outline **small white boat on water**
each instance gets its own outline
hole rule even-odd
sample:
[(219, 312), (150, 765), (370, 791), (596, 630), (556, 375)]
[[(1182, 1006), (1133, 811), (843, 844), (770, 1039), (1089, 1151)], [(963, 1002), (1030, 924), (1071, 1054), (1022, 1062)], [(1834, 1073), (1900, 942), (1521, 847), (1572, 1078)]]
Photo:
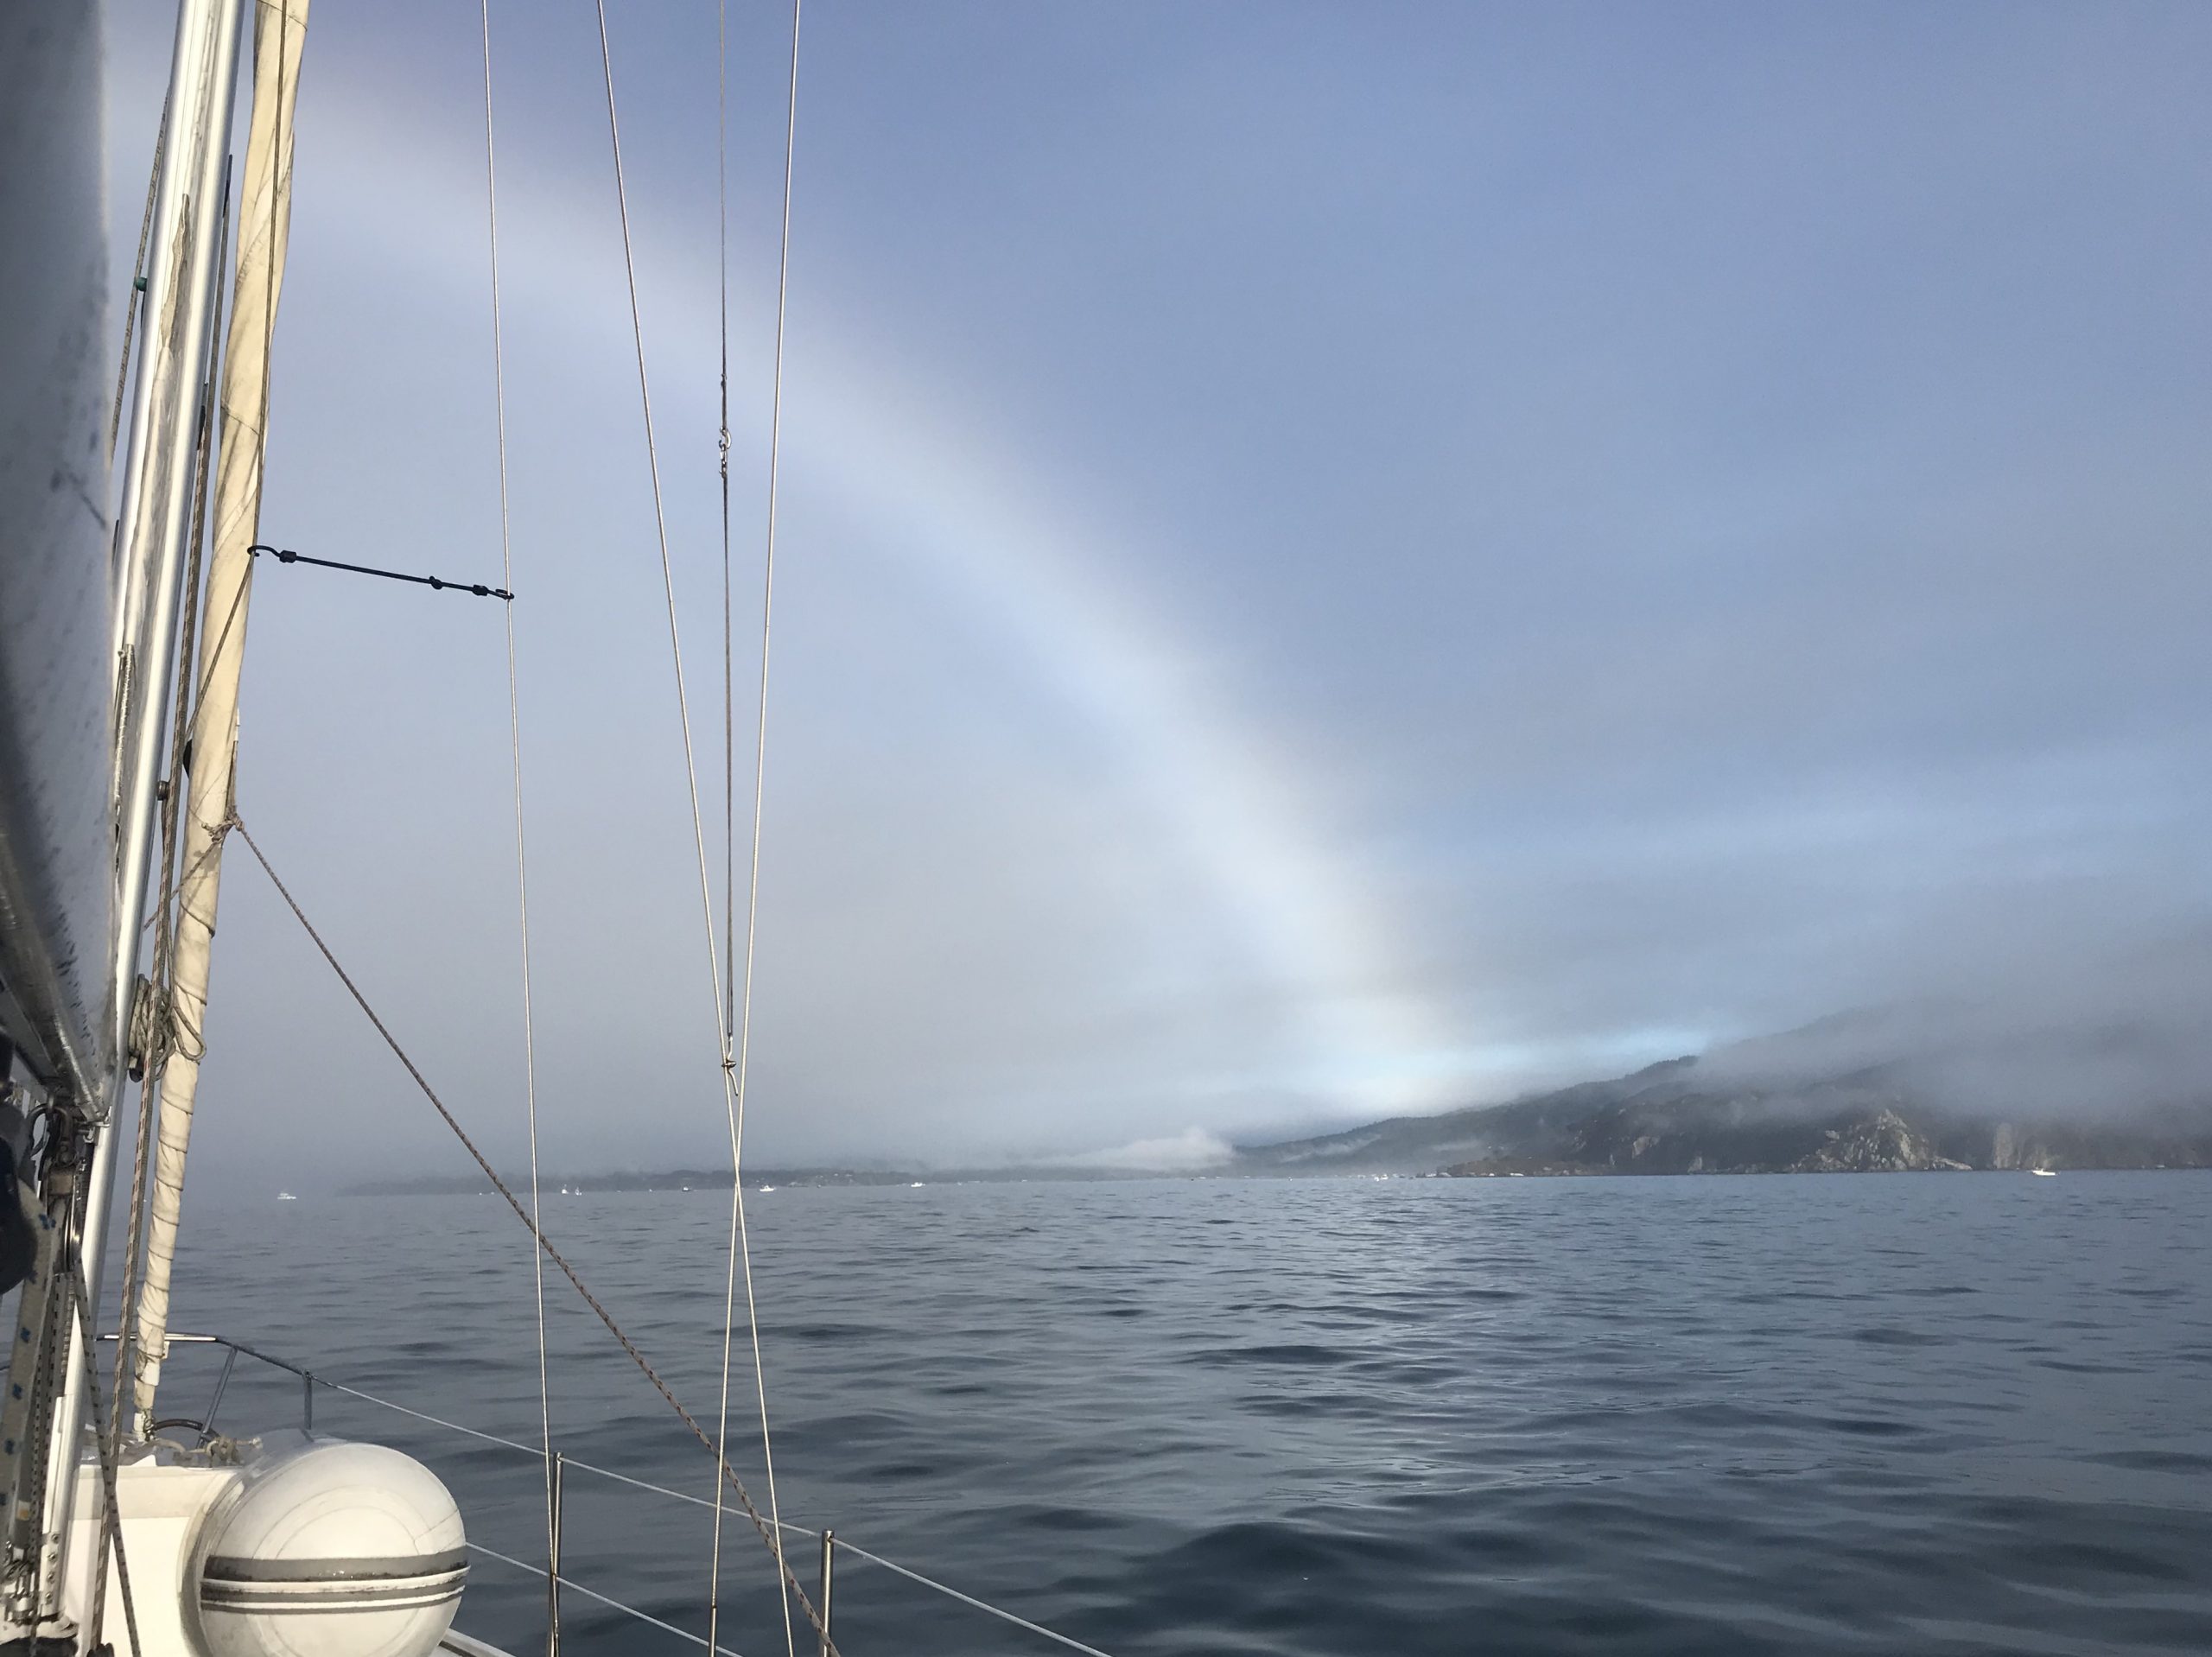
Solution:
[(2056, 1171), (2044, 1168), (2037, 1168), (2030, 1171), (2034, 1177), (2052, 1178), (2056, 1177)]

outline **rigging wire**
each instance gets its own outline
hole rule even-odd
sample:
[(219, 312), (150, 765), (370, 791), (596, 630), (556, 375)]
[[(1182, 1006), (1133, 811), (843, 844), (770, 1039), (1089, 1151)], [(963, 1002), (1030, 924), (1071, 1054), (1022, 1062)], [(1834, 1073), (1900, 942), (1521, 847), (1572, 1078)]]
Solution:
[[(734, 1160), (741, 1150), (741, 1133), (729, 1027), (724, 1012), (723, 964), (717, 940), (694, 742), (686, 689), (667, 526), (645, 353), (605, 0), (595, 0), (610, 142), (658, 546), (667, 619), (706, 942), (709, 986), (715, 1007), (718, 1056)], [(784, 1554), (764, 1387), (762, 1400), (763, 1452), (771, 1519), (761, 1533), (775, 1557), (780, 1579), (797, 1588)], [(787, 1639), (787, 1657), (795, 1657), (796, 1643), (788, 1595), (780, 1597)], [(737, 1198), (741, 1240), (743, 1235), (741, 1194)], [(711, 1445), (727, 1471), (721, 1444)], [(751, 1305), (749, 1259), (746, 1275)], [(741, 1193), (741, 1181), (734, 1179), (734, 1190)], [(795, 78), (797, 32), (793, 42)]]
[[(800, 41), (803, 0), (792, 0), (772, 392), (769, 465), (762, 580), (753, 807), (743, 962), (731, 961), (731, 985), (741, 985), (741, 1000), (736, 1011), (736, 1055), (733, 1076), (725, 1035), (725, 1076), (729, 1089), (733, 1186), (732, 1194), (731, 1279), (726, 1286), (722, 1368), (726, 1400), (734, 1320), (734, 1279), (741, 1263), (772, 1516), (780, 1552), (782, 1533), (777, 1496), (757, 1305), (743, 1197), (742, 1147), (747, 1097), (760, 884), (776, 547)], [(791, 1633), (788, 1603), (785, 1605), (787, 1640)], [(725, 890), (734, 907), (734, 880)]]
[[(729, 407), (728, 0), (717, 0), (718, 101), (717, 105), (718, 301), (718, 459), (723, 663), (724, 809), (724, 961), (734, 959), (734, 879), (735, 860), (734, 652)], [(724, 1030), (734, 1022), (734, 978), (724, 981)]]
[[(728, 238), (728, 1), (717, 0), (718, 443), (721, 607), (724, 801), (723, 961), (734, 962), (735, 863), (733, 545), (730, 496)], [(727, 1456), (735, 1239), (734, 1235), (728, 1259), (716, 1435), (718, 1456)], [(724, 1512), (720, 1477), (715, 1481), (708, 1593), (708, 1649), (714, 1652), (718, 1637)], [(724, 975), (721, 994), (722, 1062), (730, 1062), (726, 1034), (734, 1022), (734, 973)], [(733, 1234), (741, 1198), (741, 1180), (733, 1132)]]
[[(725, 1074), (733, 1063), (727, 1036), (734, 1026), (737, 1043), (729, 1104), (733, 1187), (721, 1361), (721, 1431), (726, 1433), (737, 1276), (743, 1271), (747, 1323), (772, 1514), (779, 1520), (762, 1353), (743, 1197), (742, 1159), (760, 891), (785, 338), (787, 300), (801, 0), (793, 0), (781, 216), (766, 528), (764, 556), (752, 824), (744, 950), (741, 974), (735, 935), (735, 853), (733, 662), (728, 474), (728, 379), (727, 0), (719, 10), (722, 20), (720, 125), (723, 136), (718, 167), (721, 224), (721, 483), (724, 617), (725, 822), (725, 955), (732, 968), (725, 979)], [(718, 1588), (721, 1511), (716, 1484), (714, 1582)], [(714, 1635), (715, 1606), (710, 1594), (709, 1638)]]
[[(521, 988), (531, 1225), (536, 1233), (542, 1209), (527, 870), (524, 778), (514, 610), (511, 601), (505, 605), (505, 648), (510, 719)], [(489, 0), (480, 0), (484, 83), (486, 213), (502, 574), (501, 597), (512, 600), (512, 565), (506, 413), (504, 384), (504, 340), (499, 280), (493, 89)], [(545, 1458), (544, 1501), (550, 1559), (555, 1548), (558, 1527), (550, 1433), (549, 1371), (543, 1254), (531, 1249), (541, 1432)]]
[(237, 833), (320, 955), (421, 1092), (495, 1190), (534, 1237), (538, 1248), (563, 1275), (701, 1445), (720, 1460), (721, 1471), (751, 1522), (776, 1554), (786, 1593), (795, 1598), (822, 1640), (822, 1657), (841, 1657), (820, 1614), (785, 1560), (772, 1521), (761, 1514), (735, 1470), (719, 1453), (712, 1438), (538, 1225), (399, 1043), (308, 917), (235, 810), (223, 826), (222, 834)]

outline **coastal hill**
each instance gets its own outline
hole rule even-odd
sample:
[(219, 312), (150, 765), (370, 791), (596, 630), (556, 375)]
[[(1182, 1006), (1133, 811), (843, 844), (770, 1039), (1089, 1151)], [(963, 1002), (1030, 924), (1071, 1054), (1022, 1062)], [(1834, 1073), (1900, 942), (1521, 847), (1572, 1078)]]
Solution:
[(2212, 1069), (2197, 1038), (2145, 1023), (2022, 1033), (1945, 1021), (1923, 1012), (1843, 1017), (1700, 1057), (1673, 1058), (1612, 1080), (1580, 1084), (1498, 1105), (1389, 1120), (1329, 1135), (1239, 1148), (1235, 1171), (1262, 1174), (1348, 1172), (1485, 1174), (1828, 1172), (2212, 1166)]
[(1236, 1171), (1259, 1174), (1382, 1172), (1653, 1174), (1883, 1171), (2212, 1166), (2212, 1108), (2202, 1104), (2131, 1112), (2122, 1118), (2013, 1120), (1954, 1108), (1866, 1077), (1843, 1077), (1810, 1085), (1748, 1086), (1701, 1074), (1698, 1060), (1681, 1057), (1608, 1082), (1584, 1084), (1504, 1105), (1391, 1120), (1333, 1135), (1240, 1149)]
[[(1690, 1174), (2212, 1167), (2212, 1036), (2198, 1033), (2192, 1005), (2186, 1017), (2084, 1022), (1995, 1020), (1948, 1007), (1843, 1015), (1780, 1035), (1653, 1064), (1625, 1076), (1433, 1114), (1395, 1117), (1323, 1135), (1237, 1146), (1209, 1161), (1082, 1159), (957, 1169), (766, 1168), (747, 1171), (747, 1184), (809, 1185), (1038, 1179), (1102, 1179), (1161, 1174), (1243, 1177)], [(728, 1168), (549, 1177), (544, 1185), (601, 1191), (728, 1188)], [(419, 1193), (481, 1190), (480, 1175), (385, 1180), (356, 1190)]]

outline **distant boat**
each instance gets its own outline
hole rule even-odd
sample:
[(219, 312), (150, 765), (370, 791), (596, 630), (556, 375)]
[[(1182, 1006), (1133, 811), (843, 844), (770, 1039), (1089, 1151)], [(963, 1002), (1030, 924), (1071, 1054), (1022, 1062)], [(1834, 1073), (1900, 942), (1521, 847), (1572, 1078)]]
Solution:
[(2056, 1171), (2044, 1168), (2037, 1168), (2030, 1171), (2034, 1176), (2047, 1178), (2056, 1177)]
[(910, 1184), (909, 1189), (920, 1189), (924, 1188), (924, 1182), (916, 1181)]
[(288, 1191), (279, 1191), (277, 1200), (281, 1202), (293, 1202), (298, 1200), (295, 1195)]
[(757, 1188), (758, 1193), (762, 1194), (773, 1192), (777, 1189), (774, 1185), (763, 1185)]

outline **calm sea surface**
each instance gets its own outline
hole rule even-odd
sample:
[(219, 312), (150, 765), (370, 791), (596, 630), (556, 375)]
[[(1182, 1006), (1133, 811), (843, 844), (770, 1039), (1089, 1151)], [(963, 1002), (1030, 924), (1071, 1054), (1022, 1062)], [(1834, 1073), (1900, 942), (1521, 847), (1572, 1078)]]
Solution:
[[(1116, 1654), (2212, 1653), (2212, 1176), (2149, 1173), (1433, 1182), (1179, 1182), (782, 1190), (748, 1199), (782, 1510)], [(534, 1443), (539, 1406), (528, 1238), (496, 1198), (325, 1199), (188, 1210), (177, 1326), (221, 1331), (413, 1408)], [(727, 1192), (549, 1197), (547, 1228), (688, 1403), (711, 1422), (715, 1403)], [(548, 1273), (553, 1433), (572, 1456), (707, 1496), (712, 1466), (568, 1288)], [(576, 1580), (688, 1628), (704, 1629), (709, 1514), (579, 1471), (569, 1474), (566, 1566)], [(537, 1465), (512, 1452), (324, 1393), (316, 1426), (396, 1444), (435, 1466), (461, 1499), (473, 1541), (543, 1563)], [(836, 1628), (850, 1657), (1051, 1652), (1055, 1647), (850, 1559), (837, 1572)], [(741, 1520), (727, 1533), (723, 1642), (753, 1657), (785, 1645), (762, 1545)], [(543, 1649), (543, 1584), (488, 1558), (476, 1565), (457, 1626), (522, 1652)], [(563, 1623), (571, 1654), (696, 1650), (569, 1593)], [(250, 1381), (243, 1364), (221, 1410), (228, 1430), (296, 1424), (298, 1386)], [(205, 1350), (174, 1362), (164, 1412), (198, 1415), (217, 1368)], [(754, 1424), (748, 1385), (732, 1420)]]

